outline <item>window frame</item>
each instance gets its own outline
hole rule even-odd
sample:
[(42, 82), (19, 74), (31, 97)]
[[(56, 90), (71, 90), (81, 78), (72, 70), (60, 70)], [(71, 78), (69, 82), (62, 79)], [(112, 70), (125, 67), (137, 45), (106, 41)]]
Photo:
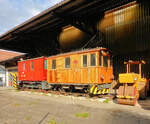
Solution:
[(30, 63), (30, 69), (33, 70), (34, 70), (34, 62), (32, 60)]
[(99, 51), (99, 58), (98, 62), (99, 60), (98, 66), (101, 67), (103, 66), (103, 56)]
[[(96, 67), (97, 65), (97, 60), (96, 53), (90, 53), (90, 64), (89, 62), (90, 66), (91, 67)], [(95, 65), (92, 65), (91, 61), (92, 63), (91, 59), (92, 61), (91, 57), (92, 59), (91, 55), (95, 55)]]
[(47, 70), (47, 60), (44, 60), (44, 69)]
[[(53, 59), (51, 60), (51, 69), (54, 70), (56, 69), (56, 59)], [(53, 64), (55, 64), (53, 65)], [(53, 63), (54, 62), (54, 63)]]
[[(83, 54), (82, 57), (82, 67), (86, 68), (87, 66), (88, 68), (88, 55), (87, 54)], [(86, 56), (86, 66), (84, 66), (84, 56)]]
[(23, 63), (23, 67), (22, 65), (23, 69), (24, 72), (26, 69), (26, 63)]
[[(109, 63), (108, 59), (109, 61), (109, 56), (103, 56), (103, 68), (104, 67), (108, 68), (109, 67)], [(104, 58), (107, 57), (107, 66), (104, 66), (104, 61), (105, 59)]]
[[(71, 58), (69, 57), (65, 57), (64, 62), (65, 60), (64, 65), (65, 69), (67, 69), (71, 68)], [(66, 63), (67, 59), (69, 59), (69, 67), (67, 67), (67, 61)]]

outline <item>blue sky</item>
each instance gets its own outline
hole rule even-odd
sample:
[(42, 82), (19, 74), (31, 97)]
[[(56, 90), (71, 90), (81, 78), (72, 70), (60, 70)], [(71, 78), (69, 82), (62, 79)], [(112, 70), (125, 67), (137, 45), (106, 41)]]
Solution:
[(14, 27), (22, 23), (32, 17), (38, 14), (44, 10), (64, 0), (0, 0), (0, 31), (0, 35), (1, 35), (9, 30)]

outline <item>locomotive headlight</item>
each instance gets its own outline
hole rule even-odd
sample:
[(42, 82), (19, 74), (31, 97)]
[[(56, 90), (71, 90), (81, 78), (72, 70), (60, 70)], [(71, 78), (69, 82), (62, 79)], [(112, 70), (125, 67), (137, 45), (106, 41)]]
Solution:
[(134, 81), (137, 81), (137, 77), (134, 77)]

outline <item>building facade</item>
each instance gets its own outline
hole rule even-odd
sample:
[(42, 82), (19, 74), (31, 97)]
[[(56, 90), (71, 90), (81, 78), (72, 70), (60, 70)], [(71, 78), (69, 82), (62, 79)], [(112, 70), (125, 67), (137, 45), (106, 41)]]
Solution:
[(0, 86), (6, 86), (6, 78), (5, 67), (1, 65), (0, 66)]

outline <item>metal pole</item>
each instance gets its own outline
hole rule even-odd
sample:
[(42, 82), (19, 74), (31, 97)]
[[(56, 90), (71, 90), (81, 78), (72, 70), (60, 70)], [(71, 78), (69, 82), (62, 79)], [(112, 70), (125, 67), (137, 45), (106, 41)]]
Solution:
[(141, 66), (141, 62), (139, 65), (139, 73), (142, 78)]

